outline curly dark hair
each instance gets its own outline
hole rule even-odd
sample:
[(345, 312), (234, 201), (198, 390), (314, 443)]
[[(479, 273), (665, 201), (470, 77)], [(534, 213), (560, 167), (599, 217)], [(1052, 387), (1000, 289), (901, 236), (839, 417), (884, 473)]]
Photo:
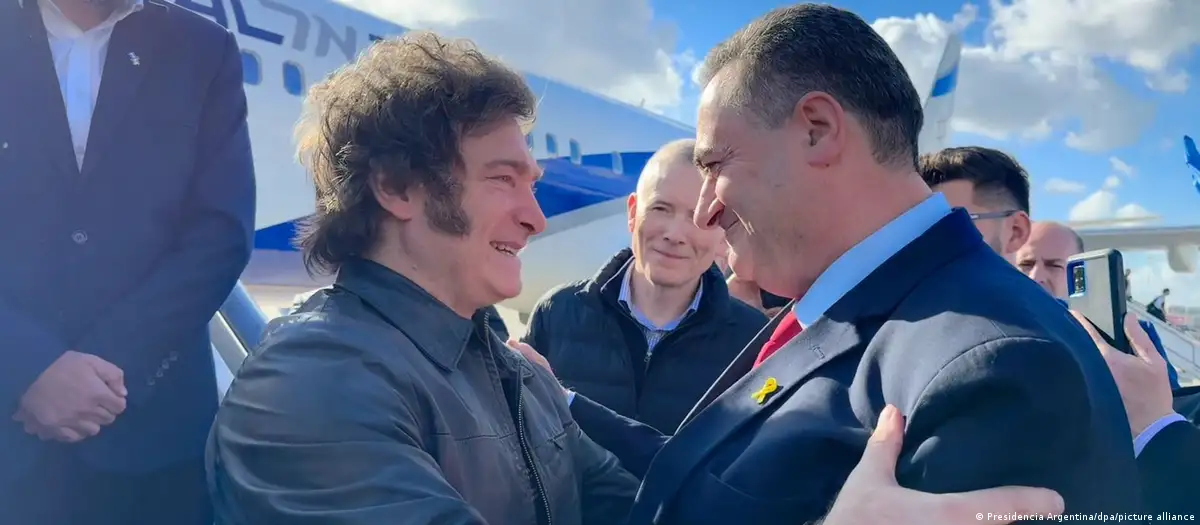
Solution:
[(372, 190), (374, 183), (397, 194), (421, 186), (427, 194), (426, 215), (434, 228), (453, 235), (465, 235), (470, 229), (469, 219), (461, 206), (462, 184), (457, 173), (462, 166), (461, 142), (464, 137), (490, 129), (489, 125), (515, 117), (525, 128), (533, 123), (537, 100), (520, 74), (502, 63), (481, 53), (469, 40), (446, 40), (430, 32), (416, 32), (375, 43), (355, 61), (337, 70), (308, 92), (305, 111), (297, 127), (298, 157), (314, 179), (317, 211), (302, 224), (295, 243), (303, 250), (305, 266), (311, 274), (336, 272), (349, 258), (361, 256), (375, 245), (383, 212)]

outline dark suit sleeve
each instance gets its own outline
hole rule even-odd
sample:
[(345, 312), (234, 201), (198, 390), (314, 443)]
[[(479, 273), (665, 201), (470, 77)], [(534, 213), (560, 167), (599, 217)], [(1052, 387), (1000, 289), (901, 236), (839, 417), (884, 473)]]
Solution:
[(1157, 513), (1167, 511), (1175, 514), (1194, 515), (1200, 512), (1200, 430), (1187, 421), (1178, 421), (1164, 428), (1150, 440), (1137, 459), (1146, 512)]
[(96, 355), (122, 368), (131, 402), (137, 403), (148, 395), (150, 389), (143, 379), (153, 372), (168, 351), (189, 345), (182, 338), (203, 334), (207, 323), (228, 296), (248, 261), (252, 247), (255, 213), (255, 181), (247, 122), (247, 104), (242, 85), (242, 71), (239, 50), (232, 35), (227, 35), (223, 52), (223, 61), (209, 88), (198, 136), (198, 167), (191, 180), (191, 187), (174, 246), (168, 248), (140, 286), (109, 308), (77, 347), (78, 351)]
[[(1080, 365), (1067, 349), (1056, 343), (1026, 338), (1005, 338), (975, 347), (944, 366), (915, 398), (915, 405), (908, 417), (903, 454), (897, 467), (898, 481), (907, 488), (934, 493), (953, 493), (1004, 485), (1040, 486), (1060, 491), (1070, 512), (1074, 498), (1086, 497), (1081, 491), (1088, 481), (1075, 479), (1082, 459), (1080, 444), (1091, 440), (1093, 407)], [(1128, 453), (1132, 459), (1132, 443)]]
[(16, 310), (9, 304), (0, 300), (0, 334), (3, 339), (5, 362), (0, 368), (0, 405), (3, 409), (5, 416), (15, 413), (22, 395), (39, 376), (47, 368), (67, 350), (68, 346), (52, 332)]
[[(213, 428), (208, 452), (213, 500), (221, 523), (312, 525), (371, 525), (400, 523), (458, 525), (488, 525), (451, 485), (426, 447), (417, 405), (423, 397), (408, 386), (376, 374), (355, 359), (332, 359), (331, 355), (355, 355), (354, 350), (338, 351), (341, 344), (321, 333), (271, 347), (247, 362), (223, 404)], [(305, 356), (299, 361), (287, 354)]]
[(628, 514), (634, 500), (639, 483), (637, 479), (624, 469), (614, 455), (594, 442), (576, 424), (573, 429), (575, 442), (574, 453), (577, 469), (582, 473), (581, 502), (583, 525), (610, 525), (622, 522)]
[(1176, 412), (1182, 415), (1195, 425), (1200, 424), (1200, 386), (1192, 386), (1178, 389), (1173, 392), (1173, 405)]
[(654, 428), (623, 416), (577, 393), (570, 407), (572, 415), (586, 434), (599, 445), (614, 454), (623, 467), (639, 479), (643, 478), (653, 458), (670, 438)]

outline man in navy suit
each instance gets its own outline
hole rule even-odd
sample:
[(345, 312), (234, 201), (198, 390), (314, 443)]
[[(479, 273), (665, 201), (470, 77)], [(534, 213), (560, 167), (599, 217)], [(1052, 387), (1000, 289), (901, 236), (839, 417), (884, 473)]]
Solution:
[(1146, 325), (1133, 314), (1127, 314), (1124, 326), (1133, 353), (1127, 354), (1112, 348), (1082, 314), (1073, 312), (1092, 338), (1116, 379), (1123, 398), (1138, 465), (1145, 510), (1158, 516), (1156, 521), (1183, 522), (1200, 511), (1200, 498), (1195, 497), (1200, 486), (1200, 430), (1196, 425), (1200, 410), (1200, 387), (1189, 387), (1172, 390), (1167, 373), (1168, 366), (1156, 341), (1157, 333), (1145, 330)]
[(878, 34), (856, 15), (830, 6), (804, 4), (771, 11), (713, 50), (707, 58), (698, 124), (696, 162), (707, 176), (696, 223), (726, 229), (734, 272), (779, 295), (798, 298), (728, 368), (669, 440), (576, 394), (571, 411), (585, 430), (624, 431), (626, 445), (612, 451), (644, 480), (629, 520), (630, 525), (789, 522), (808, 523), (824, 515), (861, 455), (885, 404), (895, 405), (906, 418), (905, 444), (895, 471), (903, 487), (937, 494), (1006, 485), (1046, 486), (1062, 495), (1067, 513), (1136, 513), (1141, 501), (1126, 421), (1117, 388), (1086, 332), (1047, 294), (987, 246), (965, 211), (952, 211), (942, 195), (933, 195), (916, 171), (917, 136), (923, 122), (919, 98), (898, 59)]
[(255, 196), (239, 51), (230, 32), (184, 9), (156, 0), (0, 0), (0, 175), (0, 244), (5, 248), (0, 267), (0, 338), (4, 362), (0, 369), (0, 403), (7, 412), (0, 433), (0, 522), (40, 524), (211, 523), (203, 461), (204, 441), (216, 408), (215, 376), (206, 325), (235, 284), (251, 251)]

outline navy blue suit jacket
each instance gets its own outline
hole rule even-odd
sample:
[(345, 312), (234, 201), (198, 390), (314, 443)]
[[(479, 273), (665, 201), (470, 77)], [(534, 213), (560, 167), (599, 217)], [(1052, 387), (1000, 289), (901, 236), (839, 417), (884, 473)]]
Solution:
[[(1130, 433), (1117, 387), (1086, 332), (1049, 295), (987, 247), (963, 210), (956, 210), (886, 262), (756, 370), (750, 368), (763, 340), (778, 322), (776, 318), (734, 362), (669, 440), (577, 395), (571, 410), (585, 431), (624, 432), (625, 445), (613, 451), (632, 471), (644, 471), (643, 483), (628, 524), (808, 523), (822, 517), (858, 460), (884, 405), (895, 404), (906, 417), (905, 445), (896, 473), (902, 486), (933, 493), (958, 492), (1008, 484), (1050, 487), (1064, 495), (1067, 512), (1139, 512), (1141, 503)], [(780, 387), (760, 404), (752, 395), (773, 377)]]
[[(0, 189), (0, 276), (0, 465), (0, 485), (25, 473), (39, 454), (54, 450), (78, 454), (101, 469), (140, 472), (201, 455), (216, 407), (215, 380), (206, 325), (231, 290), (250, 256), (254, 222), (255, 188), (239, 50), (232, 35), (214, 23), (177, 6), (149, 0), (142, 9), (116, 25), (110, 45), (82, 171), (76, 163), (58, 81), (36, 1), (26, 1), (24, 10), (11, 0), (0, 2)], [(98, 435), (72, 446), (39, 442), (10, 419), (24, 391), (67, 349), (97, 355), (122, 369), (129, 394), (127, 411)]]
[(1200, 387), (1186, 387), (1174, 391), (1174, 409), (1187, 420), (1172, 423), (1158, 432), (1146, 445), (1137, 459), (1146, 509), (1150, 513), (1168, 512), (1179, 515), (1194, 515), (1200, 512), (1200, 458), (1200, 428), (1196, 428), (1200, 420)]

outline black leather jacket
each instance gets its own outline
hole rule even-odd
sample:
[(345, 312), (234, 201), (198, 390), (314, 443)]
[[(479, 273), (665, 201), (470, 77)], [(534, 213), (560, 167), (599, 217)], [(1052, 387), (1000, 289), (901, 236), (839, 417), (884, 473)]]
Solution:
[(218, 524), (305, 524), (372, 525), (391, 523), (459, 525), (610, 525), (623, 520), (635, 494), (638, 481), (619, 467), (616, 459), (585, 436), (570, 415), (561, 386), (550, 375), (507, 348), (488, 328), (484, 310), (470, 320), (461, 318), (404, 277), (374, 263), (359, 260), (344, 266), (333, 288), (316, 293), (297, 312), (273, 321), (259, 350), (245, 362), (219, 410), (208, 444), (209, 475)]

